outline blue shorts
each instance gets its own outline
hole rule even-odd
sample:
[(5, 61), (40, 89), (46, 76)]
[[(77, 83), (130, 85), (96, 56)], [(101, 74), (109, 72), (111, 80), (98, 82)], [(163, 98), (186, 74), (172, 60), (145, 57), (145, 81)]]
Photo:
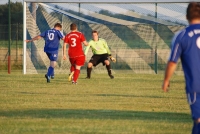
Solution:
[(193, 120), (198, 120), (196, 119), (200, 118), (200, 93), (189, 93), (187, 94), (188, 102), (190, 105), (192, 117)]
[(50, 61), (57, 61), (58, 57), (58, 53), (50, 53), (46, 52), (47, 55)]

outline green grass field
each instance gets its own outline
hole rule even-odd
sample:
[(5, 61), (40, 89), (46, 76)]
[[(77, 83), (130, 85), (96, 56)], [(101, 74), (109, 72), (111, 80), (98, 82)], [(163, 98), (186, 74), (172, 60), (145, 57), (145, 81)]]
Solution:
[(77, 85), (71, 85), (71, 83), (67, 81), (67, 75), (56, 75), (56, 78), (47, 84), (43, 74), (31, 75), (24, 75), (17, 73), (8, 74), (5, 72), (0, 72), (0, 134), (187, 134), (191, 133), (192, 123), (189, 106), (188, 106), (185, 94), (184, 86), (184, 80), (183, 76), (174, 75), (172, 79), (169, 93), (163, 93), (161, 89), (163, 75), (131, 74), (115, 74), (115, 79), (111, 79), (105, 74), (93, 74), (91, 80), (85, 79), (85, 74), (81, 74)]

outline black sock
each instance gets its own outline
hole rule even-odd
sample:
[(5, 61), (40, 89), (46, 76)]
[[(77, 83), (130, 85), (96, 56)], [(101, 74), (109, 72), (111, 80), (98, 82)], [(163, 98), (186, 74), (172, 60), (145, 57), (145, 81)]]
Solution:
[(109, 75), (113, 74), (111, 72), (111, 68), (110, 64), (105, 66), (107, 67), (106, 68), (108, 72), (108, 76)]
[(91, 74), (92, 68), (88, 68), (87, 66), (87, 77), (90, 78), (91, 76)]

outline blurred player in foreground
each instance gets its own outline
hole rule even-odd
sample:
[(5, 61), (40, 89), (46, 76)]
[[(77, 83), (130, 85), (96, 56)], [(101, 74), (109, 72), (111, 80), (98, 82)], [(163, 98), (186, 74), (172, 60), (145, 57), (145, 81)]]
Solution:
[(172, 45), (171, 54), (167, 65), (164, 79), (162, 88), (164, 92), (168, 92), (168, 88), (170, 79), (174, 72), (176, 68), (177, 62), (179, 58), (181, 59), (183, 70), (185, 75), (186, 87), (186, 92), (191, 111), (193, 121), (194, 121), (192, 132), (192, 134), (200, 134), (200, 3), (193, 2), (188, 5), (187, 10), (187, 14), (186, 16), (189, 23), (189, 26), (177, 33), (174, 37), (172, 41)]
[(93, 54), (93, 55), (90, 60), (87, 67), (87, 77), (85, 78), (89, 79), (91, 78), (91, 74), (92, 68), (93, 66), (97, 66), (100, 62), (101, 63), (104, 65), (106, 65), (106, 68), (108, 72), (109, 77), (112, 79), (115, 77), (112, 75), (110, 61), (109, 63), (109, 59), (110, 57), (111, 61), (116, 62), (116, 59), (111, 56), (111, 53), (108, 46), (106, 41), (103, 39), (98, 37), (98, 32), (96, 31), (92, 31), (92, 37), (93, 39), (89, 41), (89, 45), (85, 48), (85, 54), (86, 56), (90, 47), (91, 47)]
[(71, 73), (69, 77), (69, 80), (72, 79), (72, 84), (77, 84), (77, 80), (79, 76), (80, 72), (81, 66), (83, 66), (85, 62), (85, 57), (82, 46), (82, 42), (86, 47), (88, 45), (87, 40), (86, 42), (84, 34), (78, 31), (77, 30), (77, 25), (74, 23), (73, 22), (70, 26), (70, 28), (71, 32), (66, 35), (64, 40), (63, 51), (63, 59), (66, 60), (66, 46), (68, 43), (69, 47), (68, 52), (69, 58), (70, 64), (71, 62), (71, 67), (70, 69)]
[(50, 61), (50, 65), (48, 69), (47, 74), (45, 74), (45, 78), (47, 79), (47, 83), (50, 83), (50, 78), (54, 79), (54, 69), (56, 65), (56, 62), (58, 58), (58, 54), (59, 46), (60, 39), (64, 39), (64, 35), (63, 34), (60, 30), (62, 29), (62, 25), (59, 23), (57, 23), (55, 24), (53, 29), (47, 30), (42, 33), (39, 35), (35, 37), (30, 40), (26, 40), (27, 44), (29, 42), (35, 41), (33, 40), (38, 40), (42, 38), (44, 38), (45, 42), (44, 51), (44, 53), (45, 51)]

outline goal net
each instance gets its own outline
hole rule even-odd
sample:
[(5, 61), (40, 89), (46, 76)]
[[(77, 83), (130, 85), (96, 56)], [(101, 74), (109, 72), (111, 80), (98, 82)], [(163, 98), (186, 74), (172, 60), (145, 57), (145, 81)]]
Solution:
[[(110, 48), (113, 57), (117, 59), (117, 63), (111, 63), (112, 68), (114, 73), (118, 72), (149, 73), (158, 73), (164, 71), (170, 52), (170, 43), (174, 33), (183, 28), (188, 24), (185, 18), (186, 3), (128, 3), (130, 4), (122, 3), (119, 4), (115, 3), (43, 3), (35, 3), (27, 2), (24, 9), (26, 10), (26, 33), (25, 38), (29, 39), (34, 37), (47, 29), (53, 28), (54, 24), (58, 22), (62, 24), (62, 30), (64, 34), (70, 33), (69, 25), (74, 22), (78, 25), (78, 30), (85, 34), (87, 41), (91, 40), (91, 31), (96, 29), (99, 33), (99, 37), (104, 38), (107, 42)], [(46, 73), (46, 71), (49, 66), (49, 60), (43, 50), (44, 46), (44, 40), (42, 39), (26, 44), (24, 52), (24, 73), (32, 74), (41, 73)], [(62, 49), (63, 41), (60, 41), (60, 46), (57, 64), (55, 71), (57, 73), (69, 73), (70, 67), (69, 60), (63, 61), (62, 58)], [(106, 73), (105, 66), (99, 65), (93, 69), (95, 73)], [(82, 73), (86, 72), (86, 67), (88, 62), (92, 55), (92, 51), (89, 51), (85, 65), (82, 68)], [(178, 63), (177, 73), (181, 72), (182, 68)]]

